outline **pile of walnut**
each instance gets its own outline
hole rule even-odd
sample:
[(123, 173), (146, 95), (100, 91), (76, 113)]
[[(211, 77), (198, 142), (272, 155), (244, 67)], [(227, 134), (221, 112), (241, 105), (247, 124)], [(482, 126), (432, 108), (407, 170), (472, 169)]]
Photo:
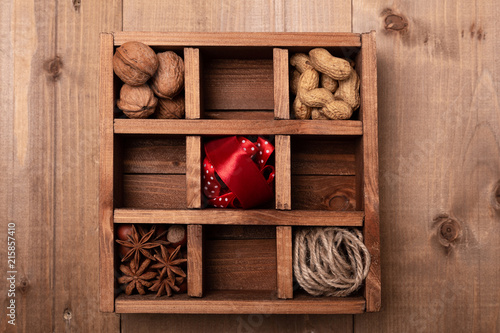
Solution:
[(293, 105), (293, 112), (296, 119), (349, 119), (354, 111), (359, 107), (360, 100), (359, 95), (359, 78), (356, 72), (347, 60), (332, 56), (328, 51), (322, 48), (315, 48), (310, 51), (308, 55), (301, 53), (294, 54), (290, 59), (290, 64), (295, 67), (290, 76), (290, 88), (292, 93), (296, 95)]
[(169, 119), (184, 118), (185, 112), (185, 98), (182, 92), (184, 87), (184, 63), (181, 57), (172, 51), (163, 52), (156, 54), (154, 50), (142, 43), (133, 41), (125, 43), (116, 50), (113, 59), (114, 72), (124, 83), (120, 91), (120, 96), (116, 106), (129, 118), (147, 118), (154, 114), (159, 118)]

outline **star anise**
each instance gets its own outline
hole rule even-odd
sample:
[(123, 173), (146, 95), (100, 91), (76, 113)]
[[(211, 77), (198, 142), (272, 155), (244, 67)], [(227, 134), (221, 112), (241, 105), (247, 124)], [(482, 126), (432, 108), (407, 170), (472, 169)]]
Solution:
[(131, 295), (135, 288), (143, 296), (146, 292), (143, 287), (151, 287), (153, 283), (150, 280), (156, 277), (158, 273), (152, 271), (146, 272), (151, 260), (147, 259), (138, 267), (138, 262), (132, 260), (129, 265), (120, 265), (120, 270), (125, 274), (117, 280), (121, 284), (128, 283), (125, 290), (126, 295)]
[(157, 247), (161, 245), (160, 243), (152, 242), (150, 240), (155, 231), (155, 228), (153, 228), (148, 232), (143, 234), (144, 231), (138, 232), (134, 225), (132, 225), (132, 233), (127, 235), (128, 240), (125, 241), (117, 239), (116, 242), (130, 249), (122, 259), (121, 261), (123, 262), (131, 258), (133, 254), (135, 262), (139, 262), (140, 253), (150, 260), (156, 260), (152, 254), (147, 250)]
[(155, 235), (154, 239), (151, 242), (151, 243), (158, 244), (158, 246), (162, 245), (167, 246), (171, 243), (162, 239), (167, 233), (168, 232), (168, 228), (158, 234), (155, 234), (156, 232), (156, 226), (152, 226), (151, 230), (155, 230), (154, 235)]
[(165, 246), (161, 245), (161, 255), (158, 253), (154, 255), (154, 256), (158, 262), (150, 267), (156, 269), (161, 269), (160, 275), (164, 276), (166, 275), (173, 281), (175, 277), (175, 274), (180, 275), (178, 276), (186, 277), (185, 272), (178, 266), (181, 264), (187, 262), (187, 259), (177, 259), (177, 254), (178, 256), (181, 246), (180, 244), (170, 255), (168, 250)]
[(160, 297), (166, 293), (168, 297), (172, 296), (172, 290), (176, 292), (180, 291), (179, 285), (184, 281), (184, 277), (176, 277), (173, 279), (170, 277), (159, 274), (156, 280), (153, 281), (153, 285), (148, 289), (152, 291), (157, 291), (156, 297)]

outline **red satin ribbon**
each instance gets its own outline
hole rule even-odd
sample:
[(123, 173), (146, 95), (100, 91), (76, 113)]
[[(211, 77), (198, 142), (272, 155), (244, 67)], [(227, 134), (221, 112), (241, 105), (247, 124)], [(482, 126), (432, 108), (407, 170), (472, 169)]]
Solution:
[[(232, 136), (211, 141), (204, 145), (206, 156), (203, 163), (203, 179), (204, 193), (209, 199), (209, 204), (222, 208), (231, 207), (248, 209), (262, 204), (272, 199), (274, 195), (272, 185), (274, 177), (274, 167), (265, 164), (274, 150), (274, 146), (260, 136), (255, 143), (241, 136)], [(269, 173), (267, 180), (264, 175)], [(218, 181), (219, 177), (223, 184)]]

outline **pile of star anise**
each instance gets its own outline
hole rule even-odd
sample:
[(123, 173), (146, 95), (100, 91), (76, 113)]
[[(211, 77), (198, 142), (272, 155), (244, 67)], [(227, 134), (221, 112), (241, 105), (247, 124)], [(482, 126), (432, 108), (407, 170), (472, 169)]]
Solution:
[(118, 238), (116, 241), (119, 245), (118, 250), (122, 257), (121, 261), (122, 263), (119, 268), (123, 275), (118, 278), (118, 282), (124, 286), (126, 295), (131, 295), (135, 290), (142, 295), (146, 294), (148, 290), (152, 292), (156, 292), (157, 297), (164, 295), (172, 296), (173, 292), (179, 293), (186, 292), (186, 274), (182, 267), (188, 260), (181, 257), (181, 247), (184, 245), (173, 244), (167, 240), (167, 230), (162, 226), (152, 226), (149, 230), (145, 227), (137, 225), (123, 225), (117, 230)]

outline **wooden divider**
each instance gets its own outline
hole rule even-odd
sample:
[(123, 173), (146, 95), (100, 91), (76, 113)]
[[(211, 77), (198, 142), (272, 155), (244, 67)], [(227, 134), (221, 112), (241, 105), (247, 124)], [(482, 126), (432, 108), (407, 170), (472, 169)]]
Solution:
[[(201, 180), (202, 136), (186, 136), (186, 183), (187, 209), (202, 209)], [(203, 293), (203, 254), (202, 250), (203, 236), (203, 229), (202, 225), (187, 225), (188, 239), (187, 243), (188, 257), (188, 271), (187, 275), (188, 289), (188, 295), (192, 297), (202, 297)], [(199, 49), (191, 48), (184, 48), (185, 77), (185, 85), (186, 119), (200, 119), (202, 114), (201, 106), (200, 71), (200, 58)]]
[[(281, 210), (291, 210), (291, 137), (288, 135), (276, 135), (275, 140), (275, 169), (276, 173), (275, 184), (275, 201), (276, 209)], [(293, 298), (293, 280), (292, 257), (292, 226), (276, 226), (276, 233), (277, 259), (277, 294), (278, 298), (285, 299)], [(289, 98), (288, 53), (288, 49), (273, 48), (274, 80), (274, 109), (275, 119), (286, 120), (290, 119)]]
[(202, 297), (203, 295), (203, 229), (201, 225), (187, 225), (188, 238), (187, 242), (188, 260), (188, 270), (187, 275), (188, 289), (187, 291), (189, 296), (194, 297)]

